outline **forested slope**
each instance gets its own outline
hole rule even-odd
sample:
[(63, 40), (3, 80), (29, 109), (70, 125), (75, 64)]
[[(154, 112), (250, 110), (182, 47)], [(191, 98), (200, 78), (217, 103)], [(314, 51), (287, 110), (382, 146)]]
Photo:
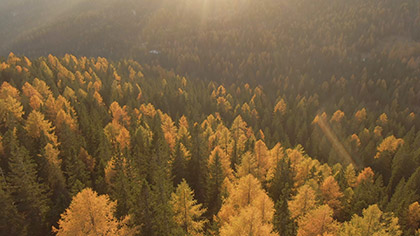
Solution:
[[(351, 235), (370, 227), (381, 235), (412, 235), (419, 226), (420, 141), (418, 108), (414, 102), (418, 95), (400, 91), (418, 91), (418, 79), (388, 80), (371, 78), (366, 70), (355, 78), (332, 78), (319, 85), (301, 78), (295, 86), (287, 77), (276, 79), (278, 96), (269, 96), (264, 87), (240, 83), (225, 87), (220, 84), (189, 79), (155, 66), (141, 65), (131, 60), (109, 61), (104, 58), (79, 58), (69, 55), (59, 58), (52, 56), (31, 60), (11, 54), (0, 63), (1, 167), (1, 199), (2, 205), (1, 232), (10, 235), (47, 235), (55, 225), (62, 236), (69, 230), (83, 230), (76, 220), (86, 215), (88, 204), (108, 210), (113, 222), (83, 227), (116, 230), (123, 236), (137, 231), (143, 235), (211, 234), (230, 235), (253, 232), (259, 235), (315, 235), (325, 233), (333, 235)], [(374, 102), (353, 92), (367, 90), (382, 95)], [(58, 220), (73, 198), (72, 204), (58, 227)], [(109, 199), (99, 196), (95, 192), (109, 195)], [(378, 104), (389, 102), (389, 106), (383, 107)]]
[(0, 133), (0, 235), (261, 235), (419, 235), (420, 215), (420, 2), (416, 0), (144, 0), (60, 1), (6, 0), (0, 8)]

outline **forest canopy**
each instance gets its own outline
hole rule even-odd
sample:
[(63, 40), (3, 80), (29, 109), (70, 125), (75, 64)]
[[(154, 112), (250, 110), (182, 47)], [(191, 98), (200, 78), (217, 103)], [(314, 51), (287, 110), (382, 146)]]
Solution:
[(420, 235), (420, 79), (420, 2), (415, 0), (259, 0), (223, 0), (59, 1), (6, 0), (0, 11), (0, 40), (4, 42), (0, 49), (0, 182), (0, 235), (274, 235), (280, 236), (355, 235)]

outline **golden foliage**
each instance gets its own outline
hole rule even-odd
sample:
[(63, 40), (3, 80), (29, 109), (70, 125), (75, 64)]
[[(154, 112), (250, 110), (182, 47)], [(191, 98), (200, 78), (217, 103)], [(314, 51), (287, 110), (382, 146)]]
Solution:
[(176, 144), (177, 136), (177, 128), (175, 125), (175, 124), (169, 115), (162, 113), (161, 118), (161, 127), (164, 134), (165, 139), (169, 146), (173, 152)]
[(30, 96), (30, 100), (29, 103), (32, 109), (35, 110), (39, 110), (42, 105), (43, 105), (43, 101), (37, 96), (32, 96), (31, 98)]
[(39, 138), (42, 136), (40, 135), (45, 135), (56, 147), (57, 145), (57, 138), (54, 133), (54, 129), (49, 121), (45, 120), (43, 114), (37, 111), (33, 110), (28, 116), (26, 123), (24, 128), (32, 138)]
[(46, 98), (53, 94), (52, 93), (48, 85), (42, 80), (37, 79), (39, 78), (35, 78), (32, 83), (34, 88), (41, 94), (43, 98)]
[(230, 111), (232, 108), (232, 106), (228, 100), (224, 97), (218, 97), (217, 100), (217, 104), (220, 109), (226, 112)]
[(0, 99), (5, 99), (10, 96), (10, 97), (14, 98), (18, 100), (20, 99), (19, 92), (19, 90), (14, 87), (7, 82), (3, 82), (0, 88)]
[(344, 112), (340, 111), (342, 110), (337, 110), (333, 115), (331, 119), (331, 122), (337, 122), (337, 123), (341, 122), (345, 115)]
[(359, 110), (355, 113), (355, 117), (358, 122), (362, 122), (362, 121), (366, 120), (367, 116), (367, 112), (365, 108), (361, 108), (363, 109)]
[(353, 165), (351, 164), (349, 164), (346, 168), (344, 173), (346, 181), (347, 181), (347, 185), (351, 187), (355, 187), (356, 185), (357, 180), (356, 175), (355, 169)]
[(308, 236), (329, 235), (334, 235), (338, 229), (338, 224), (332, 217), (333, 212), (331, 208), (327, 205), (324, 205), (312, 210), (302, 218), (298, 220), (298, 229), (297, 236)]
[(4, 99), (0, 99), (0, 118), (1, 122), (6, 122), (8, 118), (10, 114), (14, 119), (19, 120), (21, 120), (24, 113), (22, 103), (21, 105), (20, 101), (10, 96), (9, 96)]
[(377, 137), (381, 137), (382, 135), (383, 128), (379, 126), (376, 126), (374, 129), (374, 135)]
[(287, 107), (287, 105), (283, 98), (279, 101), (278, 101), (274, 108), (274, 112), (273, 110), (274, 113), (278, 112), (283, 115), (285, 114)]
[(409, 227), (417, 230), (420, 224), (420, 207), (419, 202), (415, 202), (411, 204), (410, 203), (408, 210), (407, 219), (408, 223)]
[(114, 215), (117, 203), (109, 199), (108, 195), (100, 195), (88, 188), (86, 188), (73, 197), (71, 204), (61, 216), (61, 218), (58, 222), (58, 229), (53, 226), (53, 231), (59, 236), (82, 235), (126, 236), (135, 235), (137, 232), (137, 228), (130, 228), (128, 225), (129, 217), (124, 217), (121, 221), (116, 219)]
[(224, 177), (226, 178), (232, 179), (233, 177), (233, 172), (231, 168), (231, 162), (229, 158), (222, 149), (218, 146), (217, 146), (211, 151), (208, 162), (208, 166), (210, 166), (214, 164), (216, 160), (216, 157), (218, 157), (221, 163), (222, 169), (223, 169)]
[(402, 234), (402, 233), (398, 224), (398, 218), (392, 216), (392, 214), (387, 213), (383, 213), (376, 204), (368, 207), (368, 208), (363, 210), (363, 216), (359, 216), (355, 214), (350, 221), (343, 223), (338, 234), (340, 236), (355, 235), (394, 236), (398, 236)]
[(140, 100), (142, 95), (142, 90), (140, 86), (136, 83), (136, 86), (139, 92), (138, 93), (137, 100)]
[(202, 209), (202, 204), (198, 204), (194, 197), (194, 193), (188, 185), (184, 178), (181, 183), (177, 187), (174, 193), (172, 193), (170, 203), (174, 212), (174, 217), (175, 221), (178, 225), (182, 227), (186, 235), (197, 236), (203, 235), (204, 224), (208, 221), (200, 219), (205, 211), (205, 209)]
[(188, 140), (192, 139), (191, 138), (190, 134), (188, 130), (189, 126), (188, 122), (185, 116), (184, 115), (179, 119), (178, 123), (179, 125), (178, 132), (178, 138), (182, 138), (184, 137)]
[(94, 99), (96, 100), (98, 104), (102, 106), (103, 105), (104, 105), (103, 99), (101, 95), (96, 90), (93, 95)]
[(118, 103), (119, 102), (114, 101), (110, 106), (109, 109), (112, 115), (113, 119), (113, 121), (115, 121), (123, 125), (130, 125), (130, 118), (128, 115), (127, 111), (127, 107), (125, 105), (122, 109), (120, 106)]
[(374, 179), (374, 174), (373, 170), (369, 167), (367, 167), (361, 171), (357, 177), (356, 184), (356, 186), (365, 181), (368, 181), (373, 183)]
[(270, 157), (268, 149), (263, 141), (259, 140), (255, 143), (254, 149), (256, 164), (256, 172), (257, 176), (256, 177), (261, 181), (262, 181), (266, 180), (267, 176), (268, 170), (272, 167), (273, 163), (271, 163)]
[(307, 184), (305, 184), (298, 189), (297, 194), (298, 195), (293, 196), (291, 200), (288, 203), (288, 207), (290, 211), (292, 219), (293, 218), (299, 218), (303, 216), (316, 207), (317, 204), (315, 191)]
[[(221, 123), (217, 126), (217, 127), (216, 131), (213, 136), (215, 137), (210, 137), (210, 139), (214, 139), (216, 143), (215, 144), (219, 146), (225, 153), (227, 156), (230, 153), (233, 140), (232, 139), (231, 133), (228, 128)], [(210, 147), (213, 147), (213, 145), (210, 145)]]
[(60, 169), (62, 160), (58, 158), (58, 156), (60, 152), (55, 146), (50, 143), (48, 143), (44, 148), (45, 153), (45, 157), (49, 163), (50, 163), (54, 166)]
[(357, 147), (360, 147), (361, 143), (361, 142), (357, 134), (352, 134), (350, 138), (351, 142), (355, 144), (354, 145)]
[(108, 124), (104, 129), (104, 132), (110, 142), (114, 147), (114, 148), (118, 148), (122, 149), (127, 148), (130, 146), (130, 135), (128, 130), (123, 126), (114, 120)]
[(377, 148), (377, 152), (375, 156), (375, 158), (379, 158), (383, 152), (388, 152), (392, 154), (402, 145), (404, 144), (404, 140), (400, 138), (395, 138), (395, 136), (391, 135), (384, 139), (381, 143)]
[(379, 120), (378, 118), (380, 124), (382, 125), (386, 125), (388, 122), (388, 118), (386, 114), (384, 113), (383, 113), (379, 116)]
[(220, 220), (221, 226), (220, 230), (221, 236), (226, 235), (277, 235), (272, 232), (272, 226), (271, 222), (274, 214), (274, 204), (262, 188), (260, 182), (250, 174), (239, 179), (236, 184), (232, 187), (228, 197), (224, 202), (218, 214)]
[(157, 113), (155, 107), (150, 103), (146, 104), (148, 105), (141, 104), (140, 108), (140, 112), (141, 111), (143, 115), (150, 117), (152, 117), (153, 118), (156, 114)]
[(25, 83), (22, 87), (22, 91), (25, 96), (29, 98), (33, 96), (39, 96), (37, 97), (42, 98), (42, 96), (30, 83), (26, 82)]
[(334, 178), (333, 176), (328, 176), (323, 182), (320, 187), (321, 193), (325, 203), (335, 211), (339, 210), (341, 207), (341, 199), (344, 195), (343, 194), (340, 190), (340, 188), (337, 182)]
[(62, 109), (60, 109), (57, 114), (56, 117), (55, 123), (58, 130), (61, 130), (63, 126), (63, 124), (66, 124), (71, 130), (76, 131), (77, 129), (77, 124), (75, 120), (68, 114)]
[(279, 235), (273, 232), (273, 226), (270, 224), (265, 224), (261, 219), (261, 212), (254, 210), (256, 209), (251, 207), (247, 207), (241, 211), (237, 216), (232, 219), (230, 223), (223, 226), (220, 230), (220, 236), (234, 236), (243, 235), (264, 236), (274, 236)]
[(257, 177), (257, 164), (255, 159), (255, 155), (253, 155), (249, 152), (245, 152), (247, 153), (243, 154), (240, 165), (237, 167), (236, 176), (240, 178), (245, 176), (249, 174), (254, 175), (252, 176)]

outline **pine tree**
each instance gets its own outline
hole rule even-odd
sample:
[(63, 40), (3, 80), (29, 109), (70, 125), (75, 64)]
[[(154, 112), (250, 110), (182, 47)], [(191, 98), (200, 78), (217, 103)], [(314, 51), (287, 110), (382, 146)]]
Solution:
[(10, 183), (10, 191), (11, 195), (16, 202), (16, 206), (19, 212), (25, 215), (25, 221), (28, 222), (28, 229), (34, 232), (35, 235), (45, 235), (48, 231), (46, 222), (46, 218), (49, 211), (49, 200), (47, 196), (47, 187), (42, 183), (40, 181), (37, 174), (36, 165), (29, 155), (28, 151), (22, 146), (18, 142), (16, 134), (16, 128), (9, 130), (6, 135), (7, 145), (7, 154), (9, 158), (8, 162), (9, 172), (7, 175), (7, 182)]
[(202, 134), (200, 125), (194, 124), (191, 134), (191, 141), (192, 145), (191, 154), (191, 158), (187, 166), (188, 173), (187, 180), (191, 187), (194, 191), (196, 198), (200, 203), (204, 203), (206, 200), (206, 192), (208, 169), (207, 170), (208, 154), (208, 148)]
[(275, 231), (282, 235), (290, 235), (295, 234), (295, 226), (294, 221), (291, 220), (291, 214), (287, 204), (291, 197), (293, 184), (293, 175), (291, 172), (290, 162), (288, 158), (284, 157), (277, 162), (277, 166), (275, 170), (273, 179), (269, 183), (269, 187), (268, 189), (269, 195), (275, 203), (274, 207), (275, 211), (273, 219), (273, 223)]
[(208, 217), (217, 214), (222, 204), (222, 185), (225, 178), (223, 160), (221, 156), (223, 153), (212, 151), (211, 158), (208, 162), (208, 171), (207, 188), (207, 193), (206, 204), (208, 211), (207, 210)]
[(10, 194), (8, 185), (4, 177), (4, 173), (0, 167), (0, 208), (2, 212), (0, 215), (0, 235), (27, 235), (27, 222), (26, 222), (23, 214), (18, 212), (16, 204), (13, 200), (11, 194)]

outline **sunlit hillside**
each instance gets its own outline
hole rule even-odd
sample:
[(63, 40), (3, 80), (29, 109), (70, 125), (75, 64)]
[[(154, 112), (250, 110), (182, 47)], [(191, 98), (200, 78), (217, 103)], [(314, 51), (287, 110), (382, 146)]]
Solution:
[(420, 2), (415, 0), (111, 0), (4, 0), (0, 6), (0, 192), (0, 236), (29, 235), (136, 235), (159, 236), (172, 235), (337, 236), (369, 235), (400, 236), (420, 236)]

